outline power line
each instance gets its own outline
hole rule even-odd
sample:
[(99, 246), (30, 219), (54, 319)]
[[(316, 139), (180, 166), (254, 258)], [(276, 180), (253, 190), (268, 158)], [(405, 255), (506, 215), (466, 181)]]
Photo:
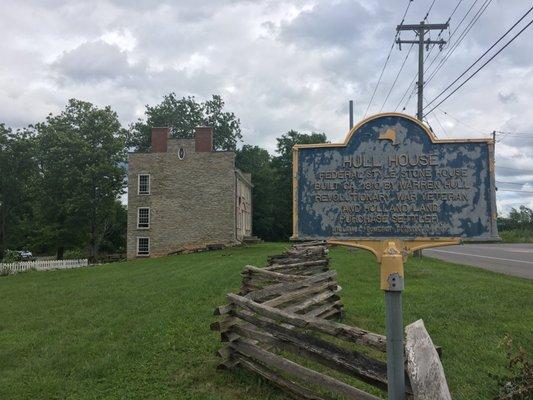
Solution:
[[(511, 202), (507, 201), (512, 199), (505, 199), (504, 201), (500, 200), (501, 202), (505, 201), (505, 204), (502, 204), (502, 206), (519, 205), (524, 205), (523, 199), (522, 201)], [(524, 197), (528, 198), (531, 196), (526, 196)], [(513, 206), (512, 208), (514, 208)]]
[(375, 94), (380, 83), (384, 72), (385, 70), (391, 55), (392, 51), (394, 47), (394, 42), (390, 49), (384, 65), (382, 69), (376, 85), (371, 96), (371, 98), (368, 104), (363, 118), (365, 118), (372, 103), (375, 96)]
[(498, 189), (497, 191), (514, 192), (524, 193), (533, 194), (533, 191), (516, 190), (512, 189)]
[(459, 0), (449, 17), (448, 20), (449, 23), (451, 19), (462, 2), (464, 0)]
[[(495, 132), (498, 136), (503, 135), (500, 140), (496, 140), (498, 142), (505, 138), (510, 137), (529, 137), (529, 136), (533, 137), (533, 132), (518, 132), (500, 131), (496, 130)], [(441, 113), (451, 118), (460, 124), (465, 126), (470, 129), (482, 134), (487, 134), (488, 132), (478, 129), (454, 116), (449, 113), (441, 108), (437, 108)], [(435, 118), (437, 116), (434, 114)]]
[(427, 104), (424, 108), (426, 108), (435, 101), (461, 78), (469, 71), (486, 55), (512, 31), (533, 9), (532, 7), (517, 21), (495, 42), (480, 56), (464, 71), (437, 96), (433, 100)]
[(380, 109), (380, 113), (382, 111), (397, 81), (401, 73), (402, 72), (406, 62), (414, 46), (412, 43), (404, 59), (398, 72), (397, 73), (392, 85)]
[[(447, 131), (441, 123), (439, 119), (438, 119), (436, 114), (433, 114), (433, 116), (437, 122), (438, 124), (441, 128), (444, 135), (448, 137)], [(428, 119), (426, 119), (426, 123), (427, 121), (428, 125), (430, 125)], [(424, 96), (424, 101), (426, 101), (427, 100)], [(433, 132), (433, 129), (432, 130)]]
[(521, 138), (520, 139), (519, 143), (520, 142), (530, 143), (533, 139), (533, 137), (530, 137), (516, 136), (507, 135), (502, 137), (496, 142), (501, 142), (509, 137)]
[[(448, 111), (444, 110), (441, 108), (437, 108), (437, 110), (448, 117), (452, 118), (454, 120), (458, 123), (472, 130), (482, 134), (488, 134), (489, 132), (479, 129), (461, 120), (455, 116), (451, 115)], [(501, 139), (496, 141), (498, 142), (508, 137), (525, 137), (529, 139), (529, 136), (533, 137), (533, 132), (518, 132), (500, 131), (496, 130), (495, 132), (498, 136), (502, 135)], [(433, 114), (435, 118), (439, 121), (436, 114)], [(425, 97), (424, 100), (428, 100)], [(441, 127), (443, 127), (441, 123)]]
[(532, 173), (533, 175), (533, 170), (527, 170), (519, 168), (515, 168), (503, 166), (498, 166), (500, 165), (496, 164), (496, 168), (501, 169), (505, 169), (517, 171), (528, 173)]
[(509, 135), (510, 136), (529, 135), (533, 135), (533, 132), (512, 132), (500, 131), (496, 131), (496, 133), (501, 134)]
[[(407, 105), (414, 94), (416, 88), (413, 86), (418, 75), (416, 72), (409, 85), (407, 87), (395, 108), (394, 111), (398, 109), (409, 92), (410, 89), (412, 89), (411, 93), (408, 98), (402, 110), (404, 111)], [(449, 23), (463, 0), (459, 0), (448, 18), (446, 23)], [(426, 62), (429, 57), (435, 46), (432, 46), (429, 50), (427, 55), (425, 57), (424, 62)], [(440, 38), (443, 31), (443, 28), (439, 33), (437, 38)], [(435, 58), (441, 53), (439, 51)], [(476, 3), (479, 0), (475, 0)], [(448, 40), (452, 37), (450, 36)]]
[(473, 127), (470, 125), (464, 122), (453, 116), (447, 112), (442, 109), (438, 108), (438, 112), (439, 111), (445, 115), (453, 119), (457, 122), (469, 128), (482, 134), (487, 134), (487, 132), (485, 132)]
[(442, 124), (441, 123), (439, 119), (436, 114), (433, 114), (433, 115), (438, 123), (442, 130), (445, 135), (445, 136), (449, 136), (446, 130)]
[[(463, 17), (459, 22), (457, 26), (451, 33), (449, 36), (448, 41), (450, 42), (452, 38), (459, 29), (465, 20), (479, 0), (474, 0), (467, 11)], [(437, 53), (433, 59), (432, 59), (427, 68), (428, 71), (441, 53)], [(454, 45), (447, 50), (445, 56), (452, 50), (452, 48), (456, 47), (455, 42)], [(439, 65), (442, 61), (442, 59), (439, 63)], [(467, 29), (466, 27), (465, 30)]]
[(405, 110), (407, 104), (412, 97), (413, 93), (414, 95), (415, 89), (414, 82), (415, 82), (417, 75), (416, 73), (415, 75), (411, 82), (407, 87), (403, 95), (395, 108), (395, 112), (398, 109), (402, 102), (405, 97), (409, 91), (410, 87), (411, 89), (411, 94), (408, 99), (402, 110), (402, 111)]
[[(369, 102), (365, 111), (364, 118), (365, 118), (372, 103), (384, 73), (389, 61), (397, 39), (399, 32), (396, 32), (393, 42), (389, 50), (389, 52), (381, 71), (378, 81), (374, 89)], [(408, 3), (403, 15), (400, 25), (402, 25), (404, 21), (411, 4), (414, 0), (408, 0)]]
[(499, 143), (504, 139), (506, 138), (506, 135), (505, 134), (501, 136), (499, 135), (498, 134), (498, 139), (496, 139), (496, 142)]
[(427, 118), (422, 121), (424, 122), (429, 126), (430, 130), (430, 131), (434, 133), (434, 131), (432, 127)]
[(418, 51), (419, 55), (418, 60), (418, 82), (417, 86), (418, 90), (417, 112), (416, 116), (420, 122), (423, 118), (423, 109), (424, 67), (424, 48), (432, 44), (437, 44), (441, 47), (446, 43), (443, 39), (437, 40), (432, 40), (431, 38), (425, 39), (425, 35), (428, 34), (432, 30), (442, 30), (448, 28), (448, 23), (426, 23), (422, 21), (418, 24), (408, 24), (397, 27), (397, 31), (413, 31), (417, 37), (412, 40), (403, 40), (399, 38), (396, 41), (401, 49), (401, 44), (418, 44)]
[[(435, 106), (429, 111), (425, 115), (430, 113), (439, 106), (456, 92), (463, 86), (471, 79), (482, 69), (490, 62), (508, 46), (533, 23), (533, 20), (532, 20), (514, 36), (501, 48), (473, 73), (464, 81), (456, 88)], [(435, 98), (430, 104), (436, 100)], [(428, 104), (426, 107), (430, 106)], [(440, 95), (436, 97), (440, 97)]]
[[(440, 70), (453, 54), (462, 42), (484, 12), (488, 7), (493, 0), (486, 0), (475, 13), (472, 18), (461, 32), (456, 42), (449, 48), (447, 50), (443, 57), (434, 68), (434, 69), (429, 75), (426, 84), (433, 79), (437, 72)], [(459, 28), (470, 13), (474, 7), (477, 2), (477, 0), (472, 3), (472, 4), (458, 26), (457, 26), (450, 35), (449, 41), (453, 37), (456, 32), (458, 32)], [(438, 56), (438, 53), (428, 67), (428, 71), (429, 70)]]
[[(446, 22), (446, 23), (450, 24), (448, 23), (452, 20), (451, 19), (462, 2), (464, 0), (459, 0), (458, 2), (452, 11)], [(426, 62), (435, 47), (436, 46), (432, 46), (429, 50), (425, 57), (424, 62)], [(442, 29), (438, 34), (437, 39), (441, 38), (442, 32), (443, 34), (444, 29)], [(437, 53), (437, 56), (442, 53)], [(451, 36), (450, 34), (450, 37), (448, 38), (448, 42)]]
[[(382, 105), (380, 112), (381, 112), (393, 89), (397, 81), (399, 76), (403, 70), (405, 63), (411, 52), (414, 45), (415, 44), (411, 44), (411, 46), (403, 62), (387, 95), (385, 100)], [(436, 1), (437, 0), (433, 0), (426, 13), (423, 21), (426, 21)], [(398, 37), (400, 30), (397, 29), (396, 39)], [(444, 29), (441, 29), (439, 36), (440, 38), (440, 35)], [(399, 105), (398, 104), (395, 108), (395, 112), (396, 111)], [(401, 104), (401, 102), (405, 96), (405, 93), (404, 95), (400, 101)], [(401, 26), (403, 24), (400, 24), (400, 28)], [(461, 2), (462, 0), (458, 1)], [(416, 79), (416, 74), (415, 77)]]
[(494, 131), (498, 134), (499, 140), (498, 138), (497, 142), (501, 142), (505, 139), (509, 137), (517, 137), (521, 139), (521, 141), (524, 141), (524, 137), (526, 142), (527, 141), (531, 138), (533, 138), (533, 133), (524, 133), (526, 132), (516, 133), (510, 132)]
[(516, 182), (500, 181), (496, 180), (496, 183), (506, 184), (523, 185), (521, 186), (529, 184), (531, 182)]
[(472, 28), (474, 26), (493, 0), (485, 0), (485, 1), (469, 23), (465, 28), (461, 34), (459, 38), (449, 50), (444, 57), (437, 66), (427, 79), (426, 84), (430, 82), (438, 72), (444, 65), (459, 46), (465, 38)]
[(433, 1), (430, 6), (424, 18), (424, 21), (426, 21), (436, 1), (437, 0), (433, 0)]
[(508, 137), (521, 138), (525, 138), (525, 140), (527, 140), (531, 138), (533, 138), (533, 134), (526, 135), (522, 134), (503, 134), (502, 136), (502, 140)]

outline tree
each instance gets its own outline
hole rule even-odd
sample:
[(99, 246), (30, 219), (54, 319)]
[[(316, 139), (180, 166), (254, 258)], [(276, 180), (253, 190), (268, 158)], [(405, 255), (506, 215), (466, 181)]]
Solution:
[(213, 95), (211, 99), (204, 102), (199, 102), (192, 96), (179, 99), (173, 91), (163, 97), (163, 101), (159, 104), (154, 106), (146, 105), (146, 121), (140, 120), (130, 125), (127, 146), (134, 151), (144, 152), (148, 151), (150, 147), (152, 127), (171, 127), (171, 133), (173, 138), (193, 138), (194, 128), (198, 126), (208, 126), (213, 127), (214, 131), (213, 143), (216, 150), (224, 150), (228, 151), (235, 150), (238, 142), (242, 139), (240, 120), (231, 112), (223, 111), (225, 104), (220, 95)]
[(509, 214), (509, 218), (512, 228), (525, 228), (529, 226), (533, 225), (533, 210), (523, 205), (521, 205), (518, 210), (514, 208), (512, 208)]
[(109, 215), (109, 228), (101, 244), (100, 249), (102, 251), (110, 253), (126, 253), (126, 243), (127, 221), (127, 208), (118, 200), (116, 200), (111, 209)]
[(88, 245), (90, 258), (94, 259), (101, 243), (112, 228), (114, 205), (119, 195), (123, 193), (125, 178), (125, 131), (121, 126), (116, 113), (109, 107), (99, 108), (88, 102), (70, 99), (64, 111), (57, 115), (49, 115), (45, 122), (37, 124), (34, 128), (37, 135), (37, 156), (40, 177), (38, 187), (38, 216), (41, 222), (40, 241), (57, 248), (58, 258), (62, 258), (64, 247), (75, 247), (84, 244)]
[(6, 248), (20, 249), (29, 246), (31, 229), (32, 213), (32, 187), (37, 172), (34, 154), (35, 143), (34, 139), (26, 129), (13, 133), (11, 129), (0, 123), (0, 245), (0, 258)]
[(498, 216), (498, 229), (502, 231), (516, 229), (533, 229), (533, 210), (523, 205), (522, 205), (517, 209), (513, 207), (510, 212), (508, 217)]
[(293, 130), (290, 130), (277, 139), (277, 147), (276, 152), (279, 156), (273, 157), (272, 164), (276, 177), (274, 186), (277, 193), (277, 206), (275, 222), (273, 229), (277, 238), (286, 240), (292, 235), (292, 150), (294, 145), (299, 144), (305, 144), (324, 143), (328, 140), (324, 133), (319, 133), (303, 134)]
[(252, 190), (252, 203), (253, 207), (252, 218), (253, 233), (265, 240), (276, 240), (277, 238), (273, 229), (275, 219), (277, 194), (273, 184), (275, 176), (271, 164), (271, 157), (268, 151), (257, 146), (245, 145), (241, 149), (236, 152), (236, 165), (240, 170), (251, 173), (252, 177), (252, 182), (254, 186)]

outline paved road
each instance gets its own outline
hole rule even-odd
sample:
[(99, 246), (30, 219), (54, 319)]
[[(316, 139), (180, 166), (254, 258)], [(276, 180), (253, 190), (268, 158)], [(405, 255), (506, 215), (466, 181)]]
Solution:
[(474, 266), (501, 273), (529, 279), (533, 279), (533, 244), (501, 244), (471, 244), (445, 247), (423, 250), (424, 255), (451, 262)]

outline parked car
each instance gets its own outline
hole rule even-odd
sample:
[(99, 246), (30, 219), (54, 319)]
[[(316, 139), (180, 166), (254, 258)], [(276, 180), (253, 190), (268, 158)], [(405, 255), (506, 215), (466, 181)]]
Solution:
[(23, 250), (19, 252), (21, 260), (24, 261), (34, 261), (35, 259), (35, 258), (31, 252), (26, 250)]

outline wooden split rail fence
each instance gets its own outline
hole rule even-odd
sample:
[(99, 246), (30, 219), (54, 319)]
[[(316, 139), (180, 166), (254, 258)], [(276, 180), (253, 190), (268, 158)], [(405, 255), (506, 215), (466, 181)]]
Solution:
[[(352, 385), (354, 378), (382, 390), (387, 389), (386, 358), (386, 337), (382, 335), (344, 324), (333, 320), (343, 318), (343, 308), (339, 295), (341, 289), (336, 280), (336, 271), (330, 269), (326, 246), (322, 241), (297, 245), (279, 256), (270, 257), (266, 268), (245, 267), (240, 294), (227, 294), (228, 304), (215, 308), (215, 315), (222, 316), (210, 327), (220, 332), (223, 346), (217, 353), (223, 359), (218, 368), (243, 367), (259, 375), (301, 399), (329, 399), (333, 393), (351, 399), (380, 399)], [(409, 380), (406, 374), (407, 395), (413, 395)], [(333, 375), (324, 371), (334, 371)]]

